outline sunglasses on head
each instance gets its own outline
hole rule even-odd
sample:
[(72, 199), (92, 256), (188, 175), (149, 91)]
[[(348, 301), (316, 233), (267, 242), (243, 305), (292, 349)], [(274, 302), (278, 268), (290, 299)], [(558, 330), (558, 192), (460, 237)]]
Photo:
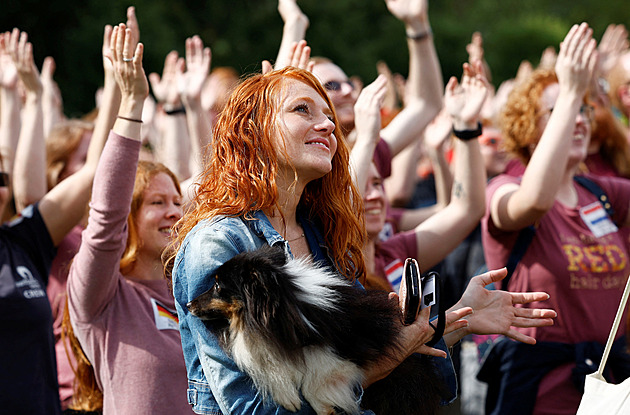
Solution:
[(329, 81), (327, 82), (323, 85), (326, 90), (331, 91), (340, 91), (343, 85), (346, 84), (350, 87), (351, 90), (354, 90), (354, 86), (351, 81), (347, 80), (343, 81), (336, 81), (332, 80), (334, 81)]

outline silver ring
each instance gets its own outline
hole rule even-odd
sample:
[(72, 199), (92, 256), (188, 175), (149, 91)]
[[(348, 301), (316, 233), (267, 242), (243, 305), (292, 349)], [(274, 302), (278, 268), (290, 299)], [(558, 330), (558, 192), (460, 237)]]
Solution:
[(125, 62), (132, 62), (133, 60), (133, 58), (124, 58), (123, 56), (122, 61)]

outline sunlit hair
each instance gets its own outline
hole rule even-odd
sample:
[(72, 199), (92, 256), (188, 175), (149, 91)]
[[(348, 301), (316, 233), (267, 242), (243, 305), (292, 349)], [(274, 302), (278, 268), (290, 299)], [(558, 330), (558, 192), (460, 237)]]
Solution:
[[(219, 90), (214, 92), (221, 92), (217, 97), (211, 109), (215, 110), (218, 114), (225, 106), (228, 98), (233, 89), (235, 88), (239, 81), (239, 76), (235, 69), (228, 67), (218, 67), (213, 69), (209, 76), (207, 78), (204, 84), (204, 91), (211, 87)], [(207, 100), (208, 94), (202, 94), (202, 100), (204, 107), (207, 106)]]
[(214, 129), (210, 155), (199, 185), (192, 207), (176, 225), (176, 238), (169, 250), (165, 253), (167, 274), (172, 268), (172, 261), (188, 232), (201, 220), (221, 215), (235, 217), (251, 218), (253, 212), (258, 210), (279, 211), (283, 202), (279, 197), (276, 179), (279, 169), (279, 154), (284, 154), (285, 159), (289, 159), (285, 149), (274, 146), (281, 103), (288, 91), (288, 80), (299, 81), (313, 88), (324, 100), (332, 112), (338, 146), (332, 161), (332, 171), (321, 178), (310, 182), (304, 190), (299, 205), (320, 226), (325, 242), (338, 269), (347, 279), (365, 275), (365, 266), (361, 248), (366, 237), (364, 229), (362, 199), (353, 182), (349, 169), (349, 150), (340, 130), (334, 108), (321, 84), (309, 71), (289, 67), (282, 70), (252, 76), (244, 81), (237, 87), (220, 116)]
[(595, 113), (595, 127), (592, 134), (591, 143), (597, 143), (600, 145), (598, 152), (604, 161), (608, 164), (612, 166), (617, 174), (623, 177), (630, 178), (630, 146), (628, 142), (624, 128), (608, 106), (597, 106)]
[(59, 122), (52, 128), (46, 140), (46, 161), (47, 165), (46, 172), (48, 191), (58, 184), (65, 170), (67, 164), (70, 158), (80, 145), (85, 134), (91, 134), (94, 124), (76, 119)]
[(521, 83), (515, 86), (508, 98), (501, 116), (501, 123), (504, 149), (516, 156), (525, 164), (529, 162), (532, 152), (531, 146), (538, 143), (542, 133), (538, 127), (540, 119), (546, 115), (541, 112), (541, 97), (544, 90), (547, 86), (558, 82), (555, 72), (551, 70), (539, 69), (531, 73), (529, 77)]
[(134, 187), (131, 205), (130, 213), (128, 217), (128, 234), (127, 243), (120, 262), (120, 270), (122, 274), (127, 274), (133, 270), (139, 251), (142, 246), (142, 241), (139, 237), (136, 222), (137, 213), (142, 204), (145, 191), (149, 186), (154, 177), (161, 173), (167, 174), (172, 180), (180, 196), (181, 196), (181, 191), (179, 183), (174, 173), (161, 163), (146, 161), (139, 161), (135, 179)]
[(619, 96), (619, 89), (624, 85), (630, 83), (630, 71), (626, 67), (630, 61), (630, 52), (626, 52), (618, 59), (617, 63), (610, 71), (607, 77), (607, 80), (609, 84), (609, 89), (608, 94), (611, 100), (612, 105), (622, 112), (627, 116), (629, 111), (622, 103)]
[[(62, 341), (71, 362), (70, 353), (74, 355), (76, 363), (72, 368), (75, 375), (73, 400), (70, 406), (71, 409), (82, 411), (97, 411), (102, 409), (103, 403), (103, 395), (97, 384), (93, 367), (83, 350), (79, 341), (75, 335), (71, 323), (68, 308), (67, 296), (62, 321)], [(139, 161), (134, 186), (130, 212), (128, 218), (128, 233), (127, 244), (120, 263), (120, 270), (123, 275), (128, 273), (132, 270), (142, 243), (138, 235), (136, 223), (136, 215), (143, 201), (144, 192), (149, 186), (154, 177), (161, 173), (167, 174), (172, 180), (179, 194), (181, 195), (179, 183), (175, 175), (166, 167), (162, 164), (148, 161)]]

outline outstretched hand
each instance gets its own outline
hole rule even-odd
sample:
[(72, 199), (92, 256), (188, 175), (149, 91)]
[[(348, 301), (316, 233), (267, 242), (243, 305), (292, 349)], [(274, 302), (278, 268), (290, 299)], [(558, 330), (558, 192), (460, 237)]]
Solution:
[(357, 139), (361, 138), (368, 137), (377, 142), (380, 138), (379, 133), (381, 129), (381, 114), (380, 112), (387, 89), (387, 78), (383, 75), (379, 75), (371, 84), (362, 89), (354, 106), (355, 119), (355, 123), (357, 134)]
[(428, 0), (385, 0), (388, 10), (397, 18), (409, 26), (419, 22), (426, 22), (428, 18)]
[(627, 51), (630, 45), (628, 39), (628, 32), (626, 28), (623, 24), (616, 25), (611, 23), (607, 27), (602, 37), (598, 47), (599, 57), (599, 76), (606, 77), (617, 63), (622, 54)]
[(507, 275), (507, 269), (502, 269), (490, 271), (473, 278), (469, 284), (461, 299), (454, 307), (469, 307), (473, 308), (473, 313), (466, 317), (468, 324), (467, 333), (484, 334), (501, 334), (524, 343), (535, 344), (535, 339), (516, 330), (515, 328), (541, 327), (553, 325), (553, 319), (558, 315), (555, 311), (548, 309), (529, 308), (515, 307), (519, 304), (525, 304), (549, 299), (549, 294), (542, 292), (534, 292), (518, 293), (499, 290), (489, 290), (484, 287), (501, 280)]
[(598, 55), (596, 48), (596, 42), (592, 37), (593, 30), (585, 23), (572, 27), (561, 44), (556, 62), (555, 69), (561, 91), (569, 91), (578, 96), (583, 96), (590, 84), (591, 78), (597, 63)]
[(123, 100), (126, 98), (132, 98), (143, 101), (148, 94), (149, 89), (147, 79), (142, 64), (143, 54), (144, 48), (142, 43), (136, 43), (133, 37), (131, 29), (127, 28), (125, 24), (121, 23), (113, 28), (110, 43), (110, 58), (113, 65), (116, 81), (120, 89)]
[(28, 36), (26, 32), (21, 32), (15, 28), (11, 34), (9, 50), (19, 77), (27, 92), (39, 95), (41, 95), (43, 87), (40, 78), (39, 72), (34, 62), (33, 55), (33, 46), (28, 40)]
[(179, 56), (177, 51), (171, 51), (166, 56), (163, 69), (162, 76), (156, 73), (149, 74), (149, 80), (151, 84), (151, 88), (155, 97), (158, 101), (168, 105), (175, 106), (181, 105), (178, 87), (178, 81), (184, 72), (185, 60)]
[(209, 47), (204, 47), (203, 42), (199, 36), (196, 35), (191, 38), (187, 38), (185, 43), (186, 51), (186, 72), (183, 73), (182, 80), (182, 97), (186, 103), (194, 100), (200, 100), (203, 87), (210, 72), (211, 56), (211, 51)]
[(455, 77), (451, 77), (446, 87), (444, 99), (446, 109), (453, 119), (455, 129), (468, 129), (476, 126), (481, 111), (488, 92), (488, 82), (482, 73), (481, 62), (477, 61), (473, 66), (467, 63), (463, 64), (464, 73), (460, 84)]
[(440, 150), (448, 141), (451, 136), (452, 128), (453, 124), (450, 116), (444, 107), (433, 120), (426, 126), (424, 133), (424, 145), (428, 148), (436, 150)]
[(14, 89), (17, 85), (18, 76), (16, 67), (11, 57), (9, 49), (9, 45), (11, 37), (11, 33), (7, 31), (4, 33), (0, 33), (0, 88)]

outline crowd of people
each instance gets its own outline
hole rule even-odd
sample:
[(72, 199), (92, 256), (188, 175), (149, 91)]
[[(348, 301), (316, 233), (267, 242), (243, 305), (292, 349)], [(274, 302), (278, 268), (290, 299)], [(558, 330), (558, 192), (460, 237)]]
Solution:
[[(162, 73), (145, 74), (136, 8), (127, 8), (126, 22), (104, 28), (101, 48), (104, 78), (95, 110), (79, 119), (66, 119), (50, 56), (38, 70), (27, 34), (17, 29), (0, 34), (0, 188), (2, 269), (0, 273), (0, 412), (27, 414), (270, 414), (317, 413), (303, 395), (297, 412), (265, 396), (224, 344), (244, 340), (220, 337), (221, 322), (202, 320), (188, 310), (189, 303), (217, 283), (217, 269), (237, 255), (269, 245), (281, 248), (286, 257), (325, 269), (359, 290), (385, 290), (396, 305), (406, 258), (416, 258), (423, 272), (434, 270), (440, 274), (439, 307), (445, 317), (444, 335), (433, 340), (437, 328), (428, 307), (399, 332), (396, 347), (366, 365), (352, 397), (365, 415), (375, 413), (361, 401), (364, 393), (392, 374), (411, 355), (426, 355), (435, 368), (443, 414), (574, 414), (581, 400), (585, 375), (596, 371), (630, 270), (630, 49), (624, 25), (610, 25), (598, 44), (587, 22), (572, 26), (561, 44), (545, 49), (538, 66), (524, 61), (515, 77), (494, 88), (480, 33), (473, 33), (460, 79), (452, 76), (444, 86), (426, 0), (386, 0), (387, 10), (400, 21), (410, 56), (407, 79), (393, 73), (380, 61), (378, 78), (364, 86), (327, 57), (313, 56), (305, 38), (309, 20), (294, 0), (277, 1), (284, 25), (277, 58), (262, 62), (262, 73), (240, 74), (231, 68), (211, 68), (211, 52), (198, 35), (185, 40), (185, 57), (174, 51), (166, 56)], [(630, 376), (628, 345), (623, 328), (614, 344), (607, 376), (616, 383)], [(473, 360), (464, 359), (464, 346), (473, 344)]]

